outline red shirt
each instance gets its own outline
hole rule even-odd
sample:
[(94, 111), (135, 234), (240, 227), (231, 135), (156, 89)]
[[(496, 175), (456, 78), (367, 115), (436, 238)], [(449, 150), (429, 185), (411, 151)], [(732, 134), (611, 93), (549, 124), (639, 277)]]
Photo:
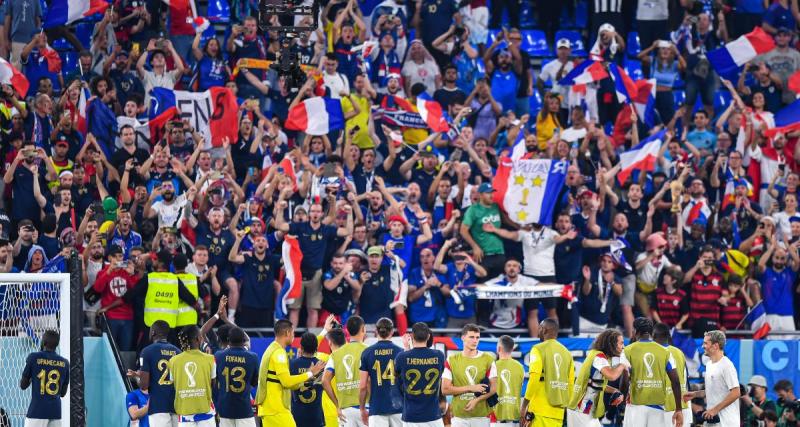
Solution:
[[(93, 288), (97, 292), (101, 295), (101, 307), (107, 307), (118, 299), (121, 300), (124, 295), (135, 286), (138, 280), (137, 276), (129, 274), (125, 269), (117, 269), (105, 268), (98, 273)], [(122, 300), (123, 304), (106, 312), (106, 315), (109, 320), (133, 320), (133, 307)]]
[(690, 297), (690, 320), (695, 321), (702, 318), (707, 318), (719, 324), (721, 315), (720, 305), (717, 300), (722, 296), (723, 277), (718, 273), (713, 271), (707, 276), (703, 275), (699, 269), (694, 275), (691, 282)]

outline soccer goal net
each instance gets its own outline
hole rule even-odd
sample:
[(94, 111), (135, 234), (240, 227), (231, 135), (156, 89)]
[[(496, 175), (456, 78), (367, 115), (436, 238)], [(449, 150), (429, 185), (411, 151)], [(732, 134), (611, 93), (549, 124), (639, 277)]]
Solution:
[[(40, 350), (40, 340), (46, 330), (57, 330), (60, 334), (60, 343), (58, 353), (69, 360), (70, 350), (70, 306), (69, 302), (70, 274), (29, 274), (25, 273), (11, 274), (0, 274), (0, 407), (11, 422), (11, 426), (22, 426), (31, 397), (30, 388), (23, 391), (18, 387), (28, 354)], [(62, 425), (69, 425), (69, 393), (62, 400)]]

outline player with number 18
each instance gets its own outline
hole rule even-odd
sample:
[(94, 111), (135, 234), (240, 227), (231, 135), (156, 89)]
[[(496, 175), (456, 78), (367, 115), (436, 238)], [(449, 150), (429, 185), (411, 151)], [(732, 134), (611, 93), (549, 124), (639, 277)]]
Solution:
[(51, 427), (60, 426), (61, 414), (61, 398), (65, 396), (69, 382), (69, 362), (55, 352), (60, 340), (58, 332), (49, 329), (42, 335), (42, 351), (31, 353), (27, 359), (20, 383), (20, 387), (24, 390), (31, 386), (32, 396), (25, 420), (25, 427)]

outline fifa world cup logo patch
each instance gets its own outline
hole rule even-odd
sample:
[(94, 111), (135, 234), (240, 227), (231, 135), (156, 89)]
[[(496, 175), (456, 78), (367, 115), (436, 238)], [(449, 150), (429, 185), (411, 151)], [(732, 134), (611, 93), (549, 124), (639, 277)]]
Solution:
[(649, 352), (644, 354), (643, 358), (643, 362), (645, 366), (646, 373), (645, 373), (647, 378), (653, 378), (654, 376), (653, 365), (655, 361), (655, 357), (651, 352), (650, 354)]

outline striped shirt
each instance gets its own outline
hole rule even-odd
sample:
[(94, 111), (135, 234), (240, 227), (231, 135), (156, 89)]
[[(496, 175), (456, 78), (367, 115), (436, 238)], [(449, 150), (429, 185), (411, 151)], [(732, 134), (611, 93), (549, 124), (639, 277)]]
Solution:
[(594, 13), (621, 13), (622, 0), (594, 0)]
[(713, 271), (707, 276), (698, 271), (692, 276), (690, 296), (690, 319), (694, 321), (702, 318), (706, 318), (719, 323), (721, 310), (717, 300), (722, 296), (722, 276), (718, 273)]

